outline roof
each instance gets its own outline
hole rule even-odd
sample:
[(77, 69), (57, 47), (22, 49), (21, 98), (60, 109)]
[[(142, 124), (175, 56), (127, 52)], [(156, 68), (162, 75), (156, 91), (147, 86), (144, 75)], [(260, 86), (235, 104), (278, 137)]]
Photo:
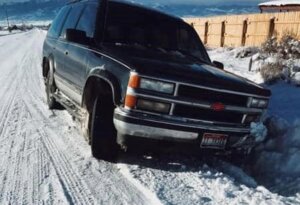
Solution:
[(279, 6), (277, 7), (284, 6), (300, 6), (300, 0), (279, 0), (275, 1), (271, 1), (259, 4), (260, 7), (265, 6), (271, 7), (272, 6)]
[[(154, 14), (155, 13), (168, 18), (172, 18), (174, 20), (182, 22), (186, 22), (183, 19), (177, 16), (175, 16), (171, 14), (163, 12), (153, 8), (148, 7), (138, 3), (134, 3), (134, 1), (123, 0), (104, 0), (106, 1), (109, 3), (113, 3), (117, 4), (126, 5), (132, 7), (138, 8), (149, 11), (150, 12)], [(100, 1), (98, 0), (71, 0), (66, 4), (71, 4), (79, 2), (94, 1)]]

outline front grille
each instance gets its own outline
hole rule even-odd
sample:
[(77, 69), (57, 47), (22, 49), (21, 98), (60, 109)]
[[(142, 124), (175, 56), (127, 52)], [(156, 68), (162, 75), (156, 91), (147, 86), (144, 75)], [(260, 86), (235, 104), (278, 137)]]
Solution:
[(243, 115), (242, 113), (236, 113), (228, 111), (222, 111), (218, 112), (213, 110), (208, 109), (204, 109), (191, 106), (177, 104), (174, 109), (173, 115), (178, 116), (179, 116), (187, 118), (196, 119), (202, 119), (200, 120), (228, 123), (235, 123), (240, 124), (242, 123)]
[[(201, 103), (202, 102), (206, 104), (221, 103), (225, 105), (237, 106), (247, 108), (248, 98), (247, 96), (237, 94), (211, 90), (207, 89), (190, 86), (181, 84), (178, 88), (178, 92), (176, 94), (177, 97), (181, 99), (189, 102), (194, 101)], [(201, 108), (189, 105), (175, 104), (173, 112), (173, 115), (180, 117), (195, 119), (207, 121), (211, 121), (221, 123), (226, 123), (243, 124), (243, 118), (245, 113), (241, 113), (232, 111), (225, 110), (221, 111), (216, 111), (212, 109)]]
[(179, 85), (178, 92), (177, 96), (180, 97), (189, 99), (193, 100), (204, 101), (204, 102), (213, 103), (220, 102), (226, 105), (232, 105), (236, 106), (247, 107), (248, 97), (246, 96), (235, 94), (227, 93), (216, 91), (199, 88), (190, 86), (183, 85)]

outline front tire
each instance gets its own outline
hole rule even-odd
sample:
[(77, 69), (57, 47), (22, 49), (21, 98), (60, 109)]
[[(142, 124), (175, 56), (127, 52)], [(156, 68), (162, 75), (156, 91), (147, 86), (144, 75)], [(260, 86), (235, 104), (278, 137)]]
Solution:
[(95, 158), (100, 159), (107, 161), (113, 162), (117, 159), (118, 147), (116, 141), (116, 131), (113, 122), (113, 118), (114, 106), (111, 97), (107, 96), (98, 96), (95, 100), (93, 106), (90, 118), (90, 129), (91, 129), (89, 133), (90, 137), (90, 141), (92, 154)]

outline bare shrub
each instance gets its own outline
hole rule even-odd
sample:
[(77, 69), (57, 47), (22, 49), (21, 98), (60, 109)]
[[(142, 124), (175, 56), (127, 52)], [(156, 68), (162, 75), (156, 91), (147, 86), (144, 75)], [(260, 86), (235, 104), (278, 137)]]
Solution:
[(278, 49), (278, 41), (276, 37), (271, 37), (273, 38), (269, 38), (265, 43), (264, 42), (261, 49), (264, 53), (271, 54), (277, 53)]
[(284, 59), (288, 59), (292, 58), (295, 59), (299, 59), (300, 57), (300, 42), (295, 34), (285, 33), (287, 34), (284, 34), (279, 43), (279, 51)]
[(271, 54), (277, 54), (283, 59), (291, 59), (291, 58), (295, 59), (300, 58), (300, 43), (299, 39), (295, 34), (291, 33), (285, 33), (279, 41), (277, 37), (275, 37), (269, 38), (262, 46), (262, 50), (264, 53)]
[(260, 72), (262, 77), (267, 84), (271, 84), (277, 82), (279, 80), (284, 78), (283, 71), (283, 65), (279, 61), (277, 62), (264, 64), (261, 68)]
[(293, 77), (297, 71), (297, 67), (296, 65), (297, 59), (300, 59), (300, 44), (299, 37), (292, 33), (286, 33), (279, 39), (275, 36), (267, 40), (262, 46), (261, 51), (259, 54), (259, 58), (256, 58), (259, 63), (259, 69), (263, 78), (266, 83), (273, 83), (283, 78), (287, 83), (291, 82)]

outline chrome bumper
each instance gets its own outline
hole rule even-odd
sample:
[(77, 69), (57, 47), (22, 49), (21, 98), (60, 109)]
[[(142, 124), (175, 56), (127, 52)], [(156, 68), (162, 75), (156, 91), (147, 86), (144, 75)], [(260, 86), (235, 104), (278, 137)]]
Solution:
[(115, 128), (117, 129), (120, 134), (125, 135), (129, 135), (146, 138), (157, 139), (166, 139), (171, 138), (175, 139), (188, 140), (195, 140), (197, 139), (199, 134), (197, 133), (191, 132), (179, 131), (167, 129), (148, 126), (142, 125), (133, 124), (114, 119)]
[(136, 136), (138, 137), (156, 139), (165, 139), (183, 141), (191, 141), (196, 140), (200, 137), (200, 133), (208, 132), (225, 133), (232, 133), (237, 136), (245, 136), (250, 134), (250, 128), (227, 127), (219, 126), (211, 124), (206, 124), (183, 121), (178, 121), (178, 119), (165, 118), (161, 116), (152, 116), (148, 114), (142, 113), (131, 112), (120, 108), (115, 109), (114, 124), (119, 134), (124, 135)]

